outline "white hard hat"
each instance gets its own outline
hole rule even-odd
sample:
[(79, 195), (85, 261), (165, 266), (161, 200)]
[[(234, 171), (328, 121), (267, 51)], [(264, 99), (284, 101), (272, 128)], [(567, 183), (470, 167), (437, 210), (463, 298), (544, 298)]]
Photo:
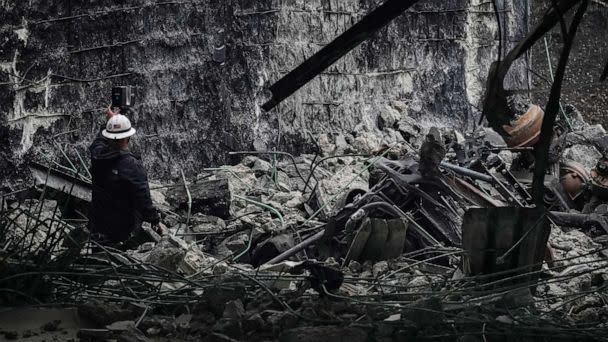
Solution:
[(136, 130), (132, 127), (129, 119), (125, 116), (121, 114), (116, 114), (109, 119), (107, 123), (106, 128), (102, 131), (102, 135), (107, 138), (117, 140), (126, 138), (131, 136), (135, 134)]

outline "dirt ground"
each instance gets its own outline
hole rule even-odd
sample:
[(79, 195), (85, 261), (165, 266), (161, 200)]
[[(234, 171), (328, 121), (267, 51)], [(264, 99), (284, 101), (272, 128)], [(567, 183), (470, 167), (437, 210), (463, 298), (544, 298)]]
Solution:
[[(599, 78), (608, 60), (608, 1), (602, 0), (590, 1), (588, 10), (580, 27), (571, 54), (563, 87), (562, 104), (572, 104), (578, 109), (589, 123), (608, 125), (608, 81), (600, 83)], [(534, 94), (537, 103), (545, 105), (551, 87), (543, 78), (550, 79), (549, 66), (544, 41), (540, 40), (533, 49), (532, 60), (532, 71), (540, 76), (533, 76), (533, 89), (539, 90)], [(555, 28), (547, 39), (553, 70), (555, 72), (562, 46), (561, 29)], [(535, 1), (533, 6), (538, 18), (544, 7), (541, 3), (546, 3), (551, 1)]]
[(78, 330), (87, 325), (78, 318), (75, 309), (61, 309), (17, 308), (2, 308), (0, 311), (0, 341), (8, 341), (12, 340), (37, 342), (48, 341), (75, 341)]

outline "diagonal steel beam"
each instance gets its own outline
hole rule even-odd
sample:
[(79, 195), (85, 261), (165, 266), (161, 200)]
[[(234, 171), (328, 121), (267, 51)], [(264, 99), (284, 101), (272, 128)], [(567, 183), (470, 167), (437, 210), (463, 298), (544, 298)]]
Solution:
[(387, 0), (386, 2), (368, 14), (357, 23), (278, 81), (272, 85), (269, 89), (272, 93), (272, 98), (261, 107), (265, 110), (269, 111), (334, 63), (339, 59), (386, 25), (420, 0)]

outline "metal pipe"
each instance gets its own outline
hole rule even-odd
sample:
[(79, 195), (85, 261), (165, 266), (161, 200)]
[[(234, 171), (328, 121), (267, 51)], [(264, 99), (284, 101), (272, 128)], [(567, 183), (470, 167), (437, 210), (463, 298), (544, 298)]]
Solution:
[(269, 210), (276, 214), (279, 219), (281, 223), (281, 228), (285, 227), (285, 222), (282, 214), (275, 208), (267, 204), (238, 195), (234, 195), (235, 198), (242, 200), (255, 205)]
[(354, 25), (301, 64), (278, 81), (268, 88), (273, 96), (262, 107), (265, 111), (269, 111), (334, 63), (346, 54), (371, 36), (376, 32), (387, 25), (394, 19), (420, 0), (388, 0), (366, 15)]
[(321, 231), (306, 239), (300, 243), (265, 263), (270, 265), (278, 263), (283, 261), (309, 246), (315, 242), (321, 239), (325, 233), (325, 229), (321, 230)]
[(473, 178), (473, 179), (480, 180), (493, 184), (495, 180), (489, 175), (474, 171), (473, 170), (456, 165), (446, 162), (441, 162), (440, 165), (453, 171), (456, 173)]

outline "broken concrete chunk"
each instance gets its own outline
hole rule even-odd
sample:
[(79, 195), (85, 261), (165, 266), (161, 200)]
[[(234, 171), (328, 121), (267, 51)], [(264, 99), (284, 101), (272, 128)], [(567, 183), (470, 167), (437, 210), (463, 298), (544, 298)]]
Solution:
[(589, 170), (594, 168), (596, 166), (597, 162), (602, 156), (600, 152), (594, 147), (589, 145), (584, 145), (575, 145), (571, 147), (564, 150), (562, 157), (562, 159), (567, 159), (579, 163)]
[[(192, 202), (191, 210), (191, 214), (202, 213), (206, 215), (212, 215), (227, 219), (230, 215), (231, 199), (231, 192), (228, 179), (223, 179), (207, 180), (198, 181), (188, 186)], [(183, 186), (170, 189), (167, 193), (167, 202), (181, 210), (187, 210), (188, 206), (188, 196), (185, 188)]]
[(257, 178), (258, 177), (259, 177), (266, 174), (270, 174), (272, 170), (272, 165), (268, 162), (259, 158), (256, 158), (251, 168), (254, 172)]
[(249, 235), (245, 233), (240, 233), (242, 234), (236, 234), (228, 238), (224, 243), (225, 246), (233, 253), (239, 253), (241, 252), (247, 247), (249, 239)]
[(178, 265), (183, 259), (186, 254), (186, 250), (182, 248), (176, 247), (172, 244), (165, 238), (163, 238), (148, 255), (145, 260), (147, 262), (165, 269), (176, 271)]
[(373, 273), (374, 278), (376, 278), (387, 273), (389, 270), (389, 266), (387, 261), (381, 261), (373, 265), (372, 275)]
[(226, 224), (224, 220), (220, 218), (215, 216), (205, 215), (201, 213), (198, 213), (190, 218), (191, 229), (193, 233), (218, 233), (224, 231), (226, 228)]
[(140, 330), (134, 327), (132, 327), (122, 332), (117, 338), (117, 342), (146, 342), (150, 341)]
[(235, 286), (233, 287), (214, 287), (207, 289), (203, 295), (203, 302), (201, 303), (206, 309), (214, 314), (218, 317), (222, 316), (226, 307), (226, 305), (229, 301), (244, 298), (246, 291), (244, 286)]
[(152, 189), (151, 191), (150, 189), (150, 194), (152, 201), (154, 205), (159, 206), (167, 207), (170, 205), (169, 204), (166, 200), (165, 194), (162, 192), (158, 190)]
[(175, 323), (177, 327), (178, 328), (182, 330), (186, 330), (190, 328), (190, 324), (192, 320), (193, 315), (189, 314), (182, 314), (175, 319)]
[(131, 320), (127, 320), (129, 321), (118, 321), (106, 326), (106, 330), (107, 329), (114, 333), (125, 331), (135, 327), (135, 322)]
[(361, 273), (363, 269), (361, 264), (357, 261), (353, 260), (349, 262), (348, 266), (349, 270), (353, 273)]
[(41, 329), (44, 331), (50, 332), (54, 332), (59, 330), (59, 327), (62, 321), (60, 320), (52, 320), (54, 321), (47, 322), (47, 323), (43, 325)]
[(242, 301), (239, 299), (235, 299), (237, 300), (232, 300), (226, 303), (223, 315), (224, 318), (233, 319), (241, 319), (245, 314), (245, 310)]
[(181, 270), (184, 274), (189, 275), (194, 274), (198, 272), (207, 265), (207, 259), (203, 253), (196, 244), (191, 244), (188, 249), (178, 265), (179, 270)]

